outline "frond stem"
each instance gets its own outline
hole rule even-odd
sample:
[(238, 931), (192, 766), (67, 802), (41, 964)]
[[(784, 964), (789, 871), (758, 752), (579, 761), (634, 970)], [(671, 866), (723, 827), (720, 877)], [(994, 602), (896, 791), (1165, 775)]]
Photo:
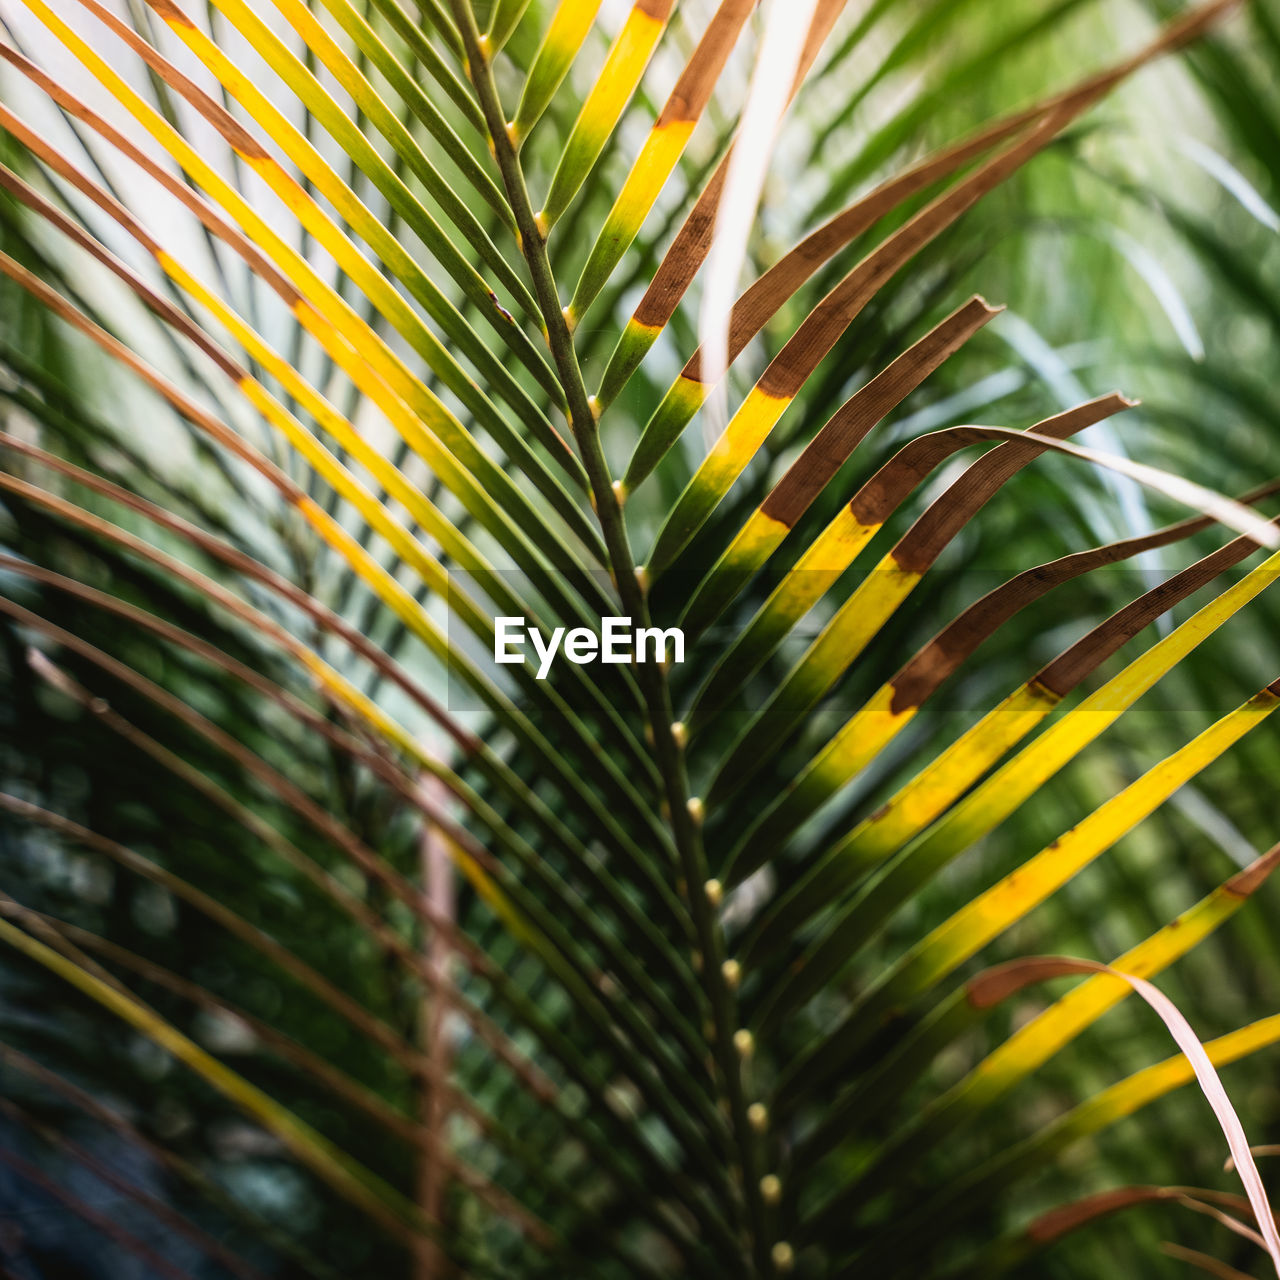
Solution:
[[(530, 271), (548, 345), (566, 395), (569, 424), (589, 479), (593, 503), (607, 548), (613, 579), (624, 610), (637, 626), (650, 626), (648, 605), (601, 443), (597, 422), (553, 276), (544, 237), (538, 225), (517, 154), (509, 134), (485, 44), (479, 32), (469, 0), (449, 0), (466, 54), (466, 65), (488, 127), (492, 148), (517, 225), (522, 251)], [(706, 890), (708, 872), (699, 826), (690, 808), (688, 785), (681, 750), (672, 731), (674, 715), (666, 674), (658, 663), (638, 663), (637, 671), (669, 814), (669, 821), (699, 950), (702, 985), (711, 1007), (715, 1032), (713, 1046), (741, 1164), (742, 1190), (757, 1275), (772, 1276), (775, 1272), (763, 1224), (768, 1221), (760, 1188), (759, 1141), (749, 1122), (736, 1000), (722, 969), (726, 957), (723, 937)]]

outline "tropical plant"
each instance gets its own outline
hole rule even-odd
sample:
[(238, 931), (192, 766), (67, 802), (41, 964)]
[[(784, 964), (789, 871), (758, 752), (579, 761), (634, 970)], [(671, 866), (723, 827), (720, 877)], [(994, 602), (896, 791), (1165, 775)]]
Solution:
[[(1280, 337), (1280, 297), (1210, 218), (1142, 177), (1098, 105), (1139, 72), (1187, 56), (1248, 175), (1202, 143), (1192, 158), (1263, 230), (1274, 216), (1254, 185), (1277, 167), (1275, 117), (1251, 101), (1249, 57), (1280, 53), (1270, 10), (1253, 10), (1261, 51), (1205, 38), (1232, 10), (1217, 0), (1131, 24), (1076, 58), (1069, 29), (1081, 2), (979, 7), (961, 0), (777, 5), (763, 34), (746, 0), (688, 16), (657, 0), (597, 20), (598, 3), (448, 0), (128, 2), (26, 0), (4, 18), (0, 491), (4, 506), (3, 960), (0, 1268), (6, 1276), (881, 1276), (1253, 1272), (1280, 1244), (1237, 1130), (1249, 1199), (1216, 1180), (1227, 1146), (1190, 1081), (1224, 1067), (1280, 1040), (1280, 954), (1252, 907), (1280, 855), (1264, 797), (1232, 775), (1275, 776), (1267, 587), (1280, 563), (1275, 522), (1257, 513), (1280, 488), (1239, 442), (1200, 429), (1201, 391), (1261, 416), (1275, 404), (1216, 344), (1202, 366), (1143, 341), (1097, 353), (1027, 291), (1010, 317), (968, 290), (1032, 278), (1046, 221), (1061, 219), (1059, 253), (1121, 254), (1193, 356), (1205, 346), (1178, 282), (1125, 219), (1154, 205), (1223, 292), (1250, 294), (1267, 344)], [(682, 662), (496, 664), (499, 619), (552, 628), (684, 628)], [(714, 300), (738, 270), (721, 208), (751, 223), (752, 103), (794, 98), (748, 252), (753, 282), (727, 314)], [(1153, 314), (1113, 272), (1078, 271), (1067, 315), (1136, 333)], [(1135, 401), (1083, 388), (1119, 366), (1158, 392), (1140, 437), (1110, 430)], [(1280, 1116), (1265, 1076), (1239, 1076), (1251, 1137)], [(1203, 1062), (1152, 978), (1214, 1036)], [(1044, 88), (1046, 45), (1068, 48), (1074, 72)], [(936, 73), (891, 110), (895, 76)], [(706, 345), (700, 345), (695, 283), (705, 263)]]

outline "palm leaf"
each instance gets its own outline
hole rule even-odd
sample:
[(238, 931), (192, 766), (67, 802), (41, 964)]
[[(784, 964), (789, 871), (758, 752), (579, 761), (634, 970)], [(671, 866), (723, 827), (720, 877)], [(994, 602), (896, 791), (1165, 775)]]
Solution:
[[(729, 427), (711, 443), (686, 430), (712, 395), (687, 295), (711, 249), (733, 149), (743, 60), (760, 51), (750, 5), (436, 4), (216, 0), (198, 9), (30, 1), (4, 34), (0, 243), (1, 634), (9, 695), (3, 756), (3, 1063), (16, 1088), (0, 1109), (13, 1180), (101, 1236), (108, 1270), (249, 1275), (993, 1275), (1052, 1256), (1069, 1274), (1163, 1202), (1256, 1248), (1258, 1206), (1175, 1172), (1210, 1142), (1172, 1130), (1139, 1179), (1117, 1158), (1079, 1186), (1063, 1153), (1193, 1079), (1187, 1058), (1099, 1074), (1080, 1057), (1155, 975), (1197, 1014), (1204, 983), (1241, 973), (1235, 1023), (1264, 1008), (1280, 956), (1255, 919), (1275, 862), (1274, 833), (1228, 774), (1273, 758), (1276, 687), (1250, 631), (1280, 560), (1232, 572), (1276, 537), (1269, 468), (1198, 421), (1213, 396), (1262, 419), (1271, 398), (1229, 367), (1187, 288), (1127, 220), (1155, 208), (1235, 302), (1276, 323), (1273, 288), (1107, 140), (1109, 93), (1184, 56), (1240, 140), (1267, 150), (1229, 79), (1228, 0), (1183, 8), (1118, 51), (1071, 46), (1076, 0), (982, 18), (971, 3), (818, 5), (805, 32), (777, 163), (799, 197), (771, 194), (727, 328)], [(1058, 268), (1002, 265), (1044, 209), (1074, 253), (1129, 251), (1153, 313), (1083, 271), (1067, 348), (1034, 297)], [(500, 663), (504, 618), (569, 638), (614, 618), (687, 637), (682, 661)], [(1169, 801), (1195, 778), (1207, 829), (1272, 851), (1229, 873)], [(1260, 235), (1274, 230), (1256, 168), (1199, 158)], [(1118, 341), (1140, 318), (1205, 334), (1206, 366)], [(1091, 927), (1073, 897), (1106, 874), (1133, 879), (1117, 906), (1127, 944)], [(1280, 1036), (1266, 1017), (1206, 1043), (1215, 1066), (1248, 1057)], [(1093, 975), (1014, 1027), (1031, 980)], [(1155, 875), (1134, 850), (1177, 839), (1195, 854)], [(95, 1178), (131, 1206), (118, 1223), (77, 1192)], [(1162, 370), (1148, 404), (1092, 391)], [(136, 1154), (156, 1176), (144, 1184), (102, 1158), (103, 1143)], [(1139, 699), (1183, 714), (1149, 734)], [(1123, 353), (1117, 369), (1081, 344), (1095, 334)], [(938, 30), (966, 41), (944, 65), (930, 42)], [(1047, 1080), (1078, 1105), (1049, 1120)], [(1160, 1042), (1144, 1024), (1131, 1041), (1149, 1063)], [(1016, 77), (1049, 49), (1055, 76)], [(965, 557), (996, 571), (975, 593)]]

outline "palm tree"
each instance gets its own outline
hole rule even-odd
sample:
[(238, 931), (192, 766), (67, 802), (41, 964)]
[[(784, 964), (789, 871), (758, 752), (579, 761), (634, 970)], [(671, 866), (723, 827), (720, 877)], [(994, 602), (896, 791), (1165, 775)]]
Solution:
[[(9, 1276), (903, 1276), (1255, 1274), (1280, 1247), (1257, 1185), (1243, 1197), (1196, 1077), (1228, 1123), (1212, 1072), (1280, 1040), (1277, 944), (1256, 904), (1280, 852), (1261, 779), (1276, 766), (1266, 589), (1280, 564), (1262, 434), (1218, 439), (1198, 419), (1211, 402), (1262, 418), (1275, 400), (1196, 319), (1196, 280), (1227, 310), (1250, 297), (1253, 350), (1274, 351), (1280, 309), (1230, 219), (1268, 236), (1276, 119), (1250, 86), (1280, 46), (1267, 6), (1251, 11), (1252, 45), (1224, 0), (1127, 19), (1078, 49), (1082, 3), (804, 5), (761, 26), (746, 0), (686, 14), (659, 0), (598, 18), (594, 3), (448, 0), (129, 2), (23, 0), (3, 12), (3, 431), (4, 842), (0, 1268)], [(1189, 71), (1222, 145), (1183, 148), (1216, 194), (1188, 207), (1146, 176), (1106, 102), (1136, 77)], [(754, 214), (747, 86), (791, 103), (725, 333), (715, 288), (735, 275), (726, 210)], [(665, 659), (583, 662), (612, 618), (667, 636)], [(1231, 1087), (1255, 1140), (1274, 1116), (1263, 1063)], [(560, 646), (547, 663), (496, 660), (534, 632)], [(1154, 978), (1211, 1038), (1202, 1062)], [(1130, 371), (1152, 404), (1086, 388)], [(1161, 253), (1140, 230), (1154, 210), (1182, 256)]]

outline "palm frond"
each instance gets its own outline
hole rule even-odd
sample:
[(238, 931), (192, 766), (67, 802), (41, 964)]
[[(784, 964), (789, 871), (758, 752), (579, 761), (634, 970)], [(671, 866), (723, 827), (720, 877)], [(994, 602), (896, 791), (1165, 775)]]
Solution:
[[(696, 318), (740, 130), (746, 72), (765, 38), (748, 4), (351, 0), (127, 4), (27, 0), (3, 18), (0, 184), (0, 630), (7, 696), (0, 753), (5, 1191), (78, 1218), (102, 1241), (101, 1275), (500, 1277), (1096, 1274), (1099, 1253), (1142, 1274), (1237, 1273), (1276, 1244), (1259, 1177), (1247, 1163), (1247, 1198), (1218, 1186), (1207, 1114), (1160, 1100), (1198, 1078), (1241, 1160), (1250, 1158), (1214, 1071), (1273, 1045), (1280, 954), (1261, 917), (1278, 855), (1260, 777), (1274, 772), (1275, 468), (1266, 461), (1274, 398), (1235, 353), (1280, 351), (1280, 299), (1262, 237), (1274, 234), (1275, 116), (1256, 69), (1280, 64), (1270, 0), (1236, 21), (1230, 0), (1139, 6), (1105, 27), (1087, 0), (813, 6), (794, 31), (799, 60), (737, 299), (704, 352)], [(1182, 76), (1180, 93), (1221, 120), (1178, 148), (1213, 195), (1152, 176), (1140, 146), (1175, 148), (1160, 104), (1122, 125), (1133, 77)], [(682, 641), (659, 660), (585, 662), (615, 620)], [(1111, 1149), (1107, 1132), (1159, 1102), (1162, 1127), (1134, 1159)], [(1235, 1096), (1252, 1135), (1275, 1119), (1258, 1073)], [(1160, 1028), (1130, 1014), (1136, 990), (1191, 1054), (1161, 1060)], [(687, 430), (716, 394), (735, 405), (718, 440)], [(554, 659), (503, 661), (513, 620)], [(1157, 1250), (1162, 1211), (1192, 1243)], [(130, 1207), (116, 1220), (84, 1190), (100, 1186)], [(1084, 978), (1036, 1007), (1030, 985)], [(7, 1251), (0, 1269), (55, 1274)]]

